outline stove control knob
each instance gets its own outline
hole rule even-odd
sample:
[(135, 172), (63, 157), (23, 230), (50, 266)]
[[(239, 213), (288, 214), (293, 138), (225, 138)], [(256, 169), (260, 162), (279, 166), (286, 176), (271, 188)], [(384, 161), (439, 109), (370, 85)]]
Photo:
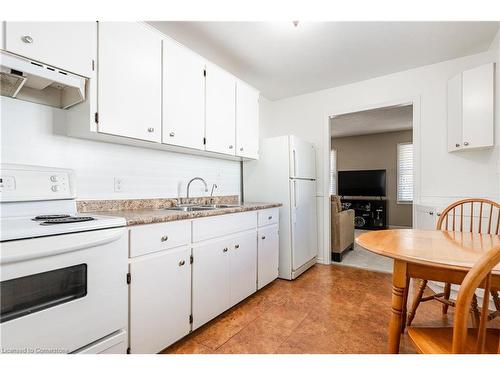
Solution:
[(54, 192), (58, 192), (60, 190), (60, 186), (58, 185), (53, 185), (51, 188), (52, 191)]
[(50, 177), (50, 181), (55, 182), (57, 182), (59, 179), (57, 175), (53, 175)]

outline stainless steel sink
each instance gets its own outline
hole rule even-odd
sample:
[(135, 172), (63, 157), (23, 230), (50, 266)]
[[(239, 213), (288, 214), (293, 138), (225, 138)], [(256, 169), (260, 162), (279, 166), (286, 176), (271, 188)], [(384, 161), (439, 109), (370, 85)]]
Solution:
[(208, 205), (201, 205), (196, 207), (210, 208), (213, 209), (229, 208), (242, 207), (239, 205), (221, 204), (212, 204)]
[(186, 212), (203, 211), (211, 210), (216, 209), (211, 207), (191, 206), (175, 206), (167, 209), (168, 210), (173, 210)]
[(205, 211), (210, 210), (220, 209), (227, 208), (240, 207), (239, 205), (219, 204), (212, 204), (210, 205), (181, 205), (168, 208), (167, 210), (173, 210), (187, 212)]

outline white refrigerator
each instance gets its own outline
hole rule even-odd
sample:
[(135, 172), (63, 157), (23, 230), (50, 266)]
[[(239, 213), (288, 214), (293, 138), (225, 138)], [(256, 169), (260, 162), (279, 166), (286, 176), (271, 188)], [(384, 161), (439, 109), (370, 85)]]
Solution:
[(243, 167), (243, 200), (249, 202), (278, 202), (284, 204), (280, 209), (279, 238), (280, 242), (279, 267), (279, 277), (285, 279), (292, 280), (316, 263), (318, 251), (317, 244), (316, 189), (316, 177), (315, 150), (313, 145), (293, 135), (263, 139), (259, 150), (260, 160), (244, 162)]

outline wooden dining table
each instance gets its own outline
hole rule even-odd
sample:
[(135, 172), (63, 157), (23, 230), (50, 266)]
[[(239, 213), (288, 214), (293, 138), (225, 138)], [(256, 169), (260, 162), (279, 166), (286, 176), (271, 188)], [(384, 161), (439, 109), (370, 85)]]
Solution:
[[(400, 340), (406, 324), (407, 303), (409, 283), (411, 278), (422, 279), (455, 284), (461, 284), (466, 274), (483, 253), (500, 244), (500, 235), (431, 230), (403, 229), (398, 230), (390, 230), (370, 231), (359, 236), (355, 241), (358, 245), (374, 253), (393, 259), (393, 263), (391, 315), (389, 326), (388, 347), (388, 353), (399, 353)], [(500, 289), (500, 264), (492, 270), (491, 287), (495, 289)]]

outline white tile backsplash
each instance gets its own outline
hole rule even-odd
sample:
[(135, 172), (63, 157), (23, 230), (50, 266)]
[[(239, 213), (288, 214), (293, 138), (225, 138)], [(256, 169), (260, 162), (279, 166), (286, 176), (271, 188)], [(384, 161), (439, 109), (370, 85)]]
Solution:
[[(61, 110), (9, 98), (1, 97), (0, 101), (1, 121), (0, 135), (1, 141), (1, 162), (39, 165), (74, 169), (76, 174), (78, 199), (126, 199), (137, 198), (182, 197), (186, 195), (186, 185), (190, 178), (197, 176), (204, 178), (209, 185), (209, 192), (205, 194), (202, 182), (194, 181), (191, 188), (191, 196), (201, 196), (210, 194), (211, 184), (216, 183), (219, 187), (213, 195), (240, 195), (240, 167), (239, 162), (169, 152), (165, 151), (72, 138), (54, 133), (54, 120)], [(121, 179), (120, 189), (116, 189), (115, 179)]]

